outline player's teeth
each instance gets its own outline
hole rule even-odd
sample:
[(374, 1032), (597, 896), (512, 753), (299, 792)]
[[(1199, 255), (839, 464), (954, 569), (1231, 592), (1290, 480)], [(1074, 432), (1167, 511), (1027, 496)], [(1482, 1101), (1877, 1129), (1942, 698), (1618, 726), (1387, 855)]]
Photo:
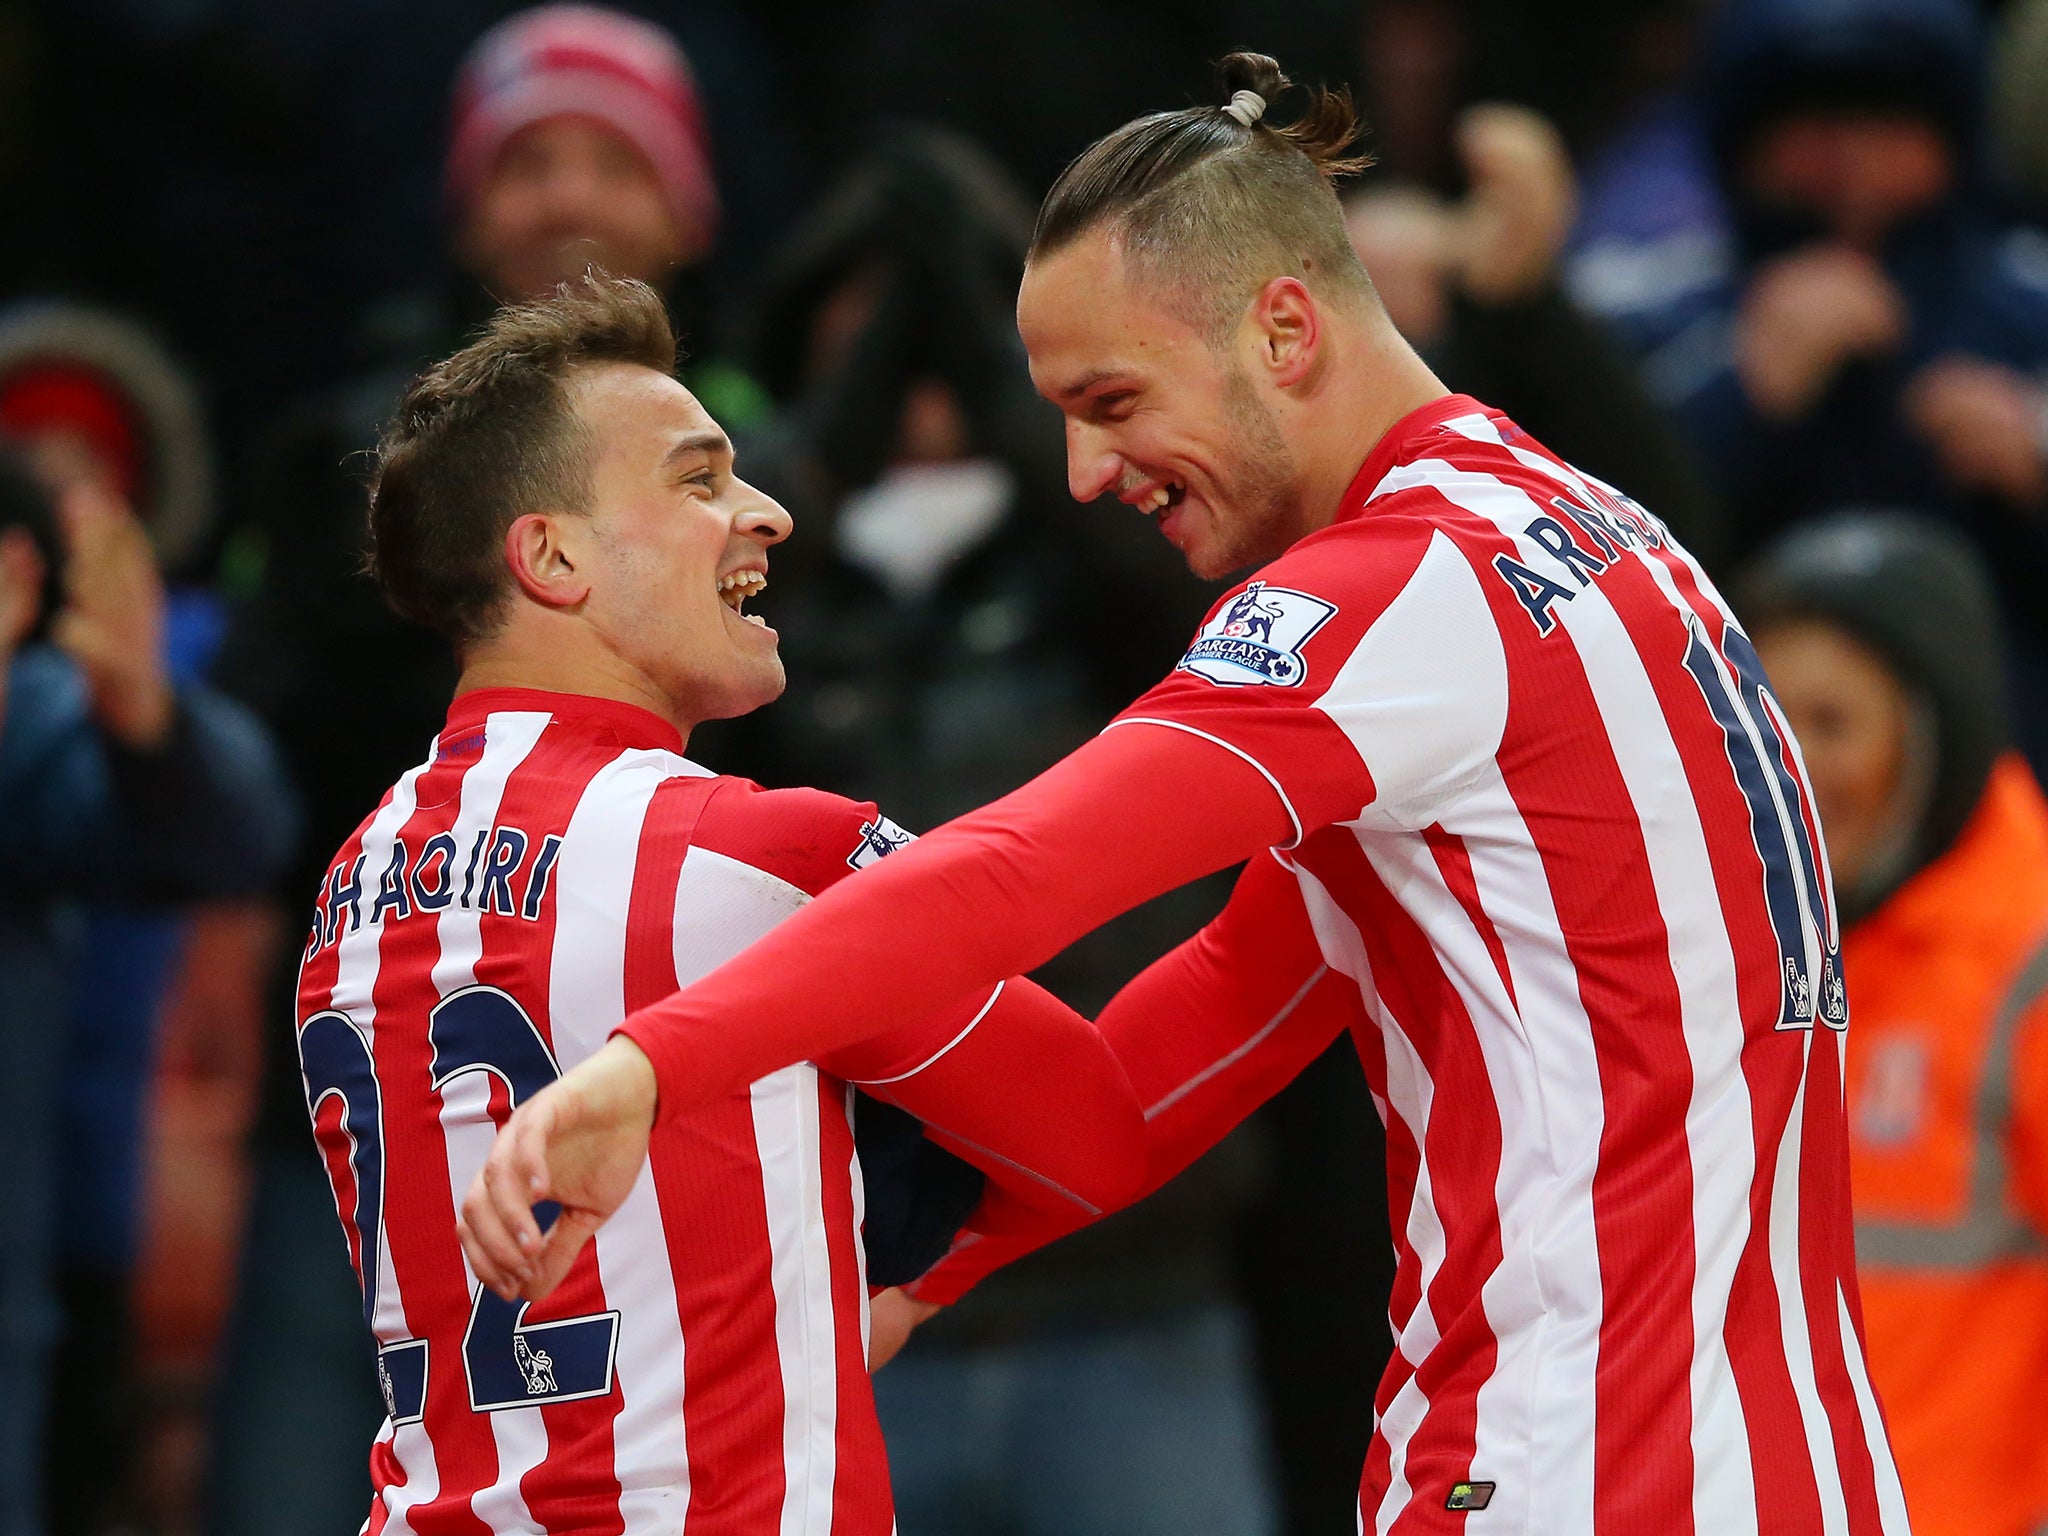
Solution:
[(1167, 486), (1161, 485), (1155, 488), (1148, 500), (1148, 510), (1156, 511), (1164, 506), (1169, 498), (1169, 491)]

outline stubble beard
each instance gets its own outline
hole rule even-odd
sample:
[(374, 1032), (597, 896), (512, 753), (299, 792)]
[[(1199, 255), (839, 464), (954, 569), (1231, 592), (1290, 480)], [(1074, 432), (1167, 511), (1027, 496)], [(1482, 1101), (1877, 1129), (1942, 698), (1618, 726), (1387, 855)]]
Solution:
[(1298, 467), (1275, 419), (1242, 370), (1233, 367), (1226, 378), (1224, 394), (1227, 428), (1236, 438), (1237, 451), (1218, 481), (1224, 505), (1210, 505), (1216, 546), (1188, 559), (1192, 572), (1202, 579), (1216, 579), (1247, 567), (1268, 563), (1297, 541), (1303, 526)]

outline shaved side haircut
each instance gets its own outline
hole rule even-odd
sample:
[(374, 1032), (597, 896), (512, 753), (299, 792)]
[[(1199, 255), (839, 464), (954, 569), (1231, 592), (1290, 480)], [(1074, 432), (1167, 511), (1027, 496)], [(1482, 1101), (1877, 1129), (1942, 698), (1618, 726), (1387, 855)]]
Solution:
[(1229, 103), (1154, 114), (1134, 120), (1092, 144), (1061, 174), (1040, 210), (1029, 255), (1034, 261), (1104, 227), (1137, 279), (1159, 289), (1173, 310), (1220, 344), (1257, 291), (1274, 277), (1292, 275), (1326, 301), (1377, 303), (1371, 282), (1350, 244), (1334, 183), (1368, 166), (1371, 157), (1349, 153), (1362, 128), (1348, 91), (1314, 88), (1303, 115), (1283, 127), (1266, 122), (1264, 113), (1292, 85), (1273, 58), (1240, 51), (1221, 60), (1216, 73)]
[(609, 363), (634, 364), (672, 375), (678, 347), (661, 297), (644, 283), (592, 271), (540, 299), (500, 310), (471, 343), (416, 378), (407, 389), (379, 441), (370, 504), (367, 566), (396, 612), (439, 631), (459, 647), (489, 635), (500, 622), (509, 585), (502, 552), (507, 530), (523, 514), (540, 511), (583, 512), (589, 505), (593, 456), (588, 433), (575, 411), (568, 387), (579, 369)]

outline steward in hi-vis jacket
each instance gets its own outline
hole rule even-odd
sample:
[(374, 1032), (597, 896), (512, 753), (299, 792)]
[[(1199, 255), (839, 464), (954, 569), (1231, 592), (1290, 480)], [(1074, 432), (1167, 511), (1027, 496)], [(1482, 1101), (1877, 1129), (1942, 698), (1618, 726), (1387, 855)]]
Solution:
[[(1891, 514), (1834, 518), (1783, 541), (1750, 578), (1743, 611), (1804, 747), (1837, 876), (1844, 922), (1843, 962), (1850, 1003), (1846, 1087), (1857, 1248), (1870, 1371), (1885, 1413), (1916, 1536), (2029, 1536), (2048, 1528), (2048, 834), (2048, 802), (2027, 762), (2007, 745), (1996, 621), (1983, 572), (1943, 529)], [(1888, 804), (1874, 818), (1858, 818), (1859, 763), (1890, 762)], [(1859, 699), (1894, 691), (1896, 729), (1859, 748)], [(1879, 674), (1859, 675), (1857, 660), (1817, 665), (1816, 627), (1850, 643)], [(1833, 721), (1800, 719), (1809, 680), (1815, 708)]]

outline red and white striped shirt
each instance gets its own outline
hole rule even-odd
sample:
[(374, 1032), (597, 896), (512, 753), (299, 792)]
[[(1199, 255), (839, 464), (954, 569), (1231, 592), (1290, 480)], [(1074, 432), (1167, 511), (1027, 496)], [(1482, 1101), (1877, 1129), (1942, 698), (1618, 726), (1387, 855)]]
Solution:
[(1204, 733), (1266, 770), (1304, 833), (1285, 853), (1323, 962), (1355, 989), (1373, 1028), (1358, 1033), (1387, 1123), (1397, 1266), (1394, 1363), (1381, 1388), (1360, 1516), (1366, 1531), (1434, 1530), (1464, 1482), (1496, 1485), (1467, 1496), (1463, 1530), (1905, 1532), (1905, 1511), (1863, 1359), (1847, 1190), (1839, 939), (1817, 821), (1796, 746), (1743, 634), (1705, 576), (1646, 511), (1544, 452), (1501, 415), (1454, 396), (1404, 421), (1363, 467), (1338, 524), (1303, 541), (1219, 605), (1178, 672), (1118, 719)]
[[(628, 704), (522, 690), (484, 690), (459, 697), (428, 761), (405, 774), (332, 864), (300, 971), (299, 1040), (313, 1120), (364, 1296), (390, 1416), (373, 1449), (371, 1533), (656, 1532), (879, 1536), (894, 1529), (886, 1469), (866, 1371), (867, 1296), (859, 1238), (863, 1193), (848, 1116), (849, 1080), (862, 1080), (962, 1138), (950, 1143), (1077, 1211), (1129, 1195), (1143, 1151), (1130, 1089), (1088, 1025), (1024, 983), (828, 1058), (778, 1071), (689, 1114), (663, 1114), (638, 1184), (555, 1292), (530, 1310), (479, 1288), (455, 1238), (456, 1209), (507, 1113), (602, 1044), (622, 1018), (733, 956), (826, 887), (908, 839), (869, 807), (809, 790), (768, 791), (691, 765), (672, 726)], [(1018, 1109), (959, 1080), (988, 1071), (1050, 1073), (1079, 1096)], [(1074, 1157), (1073, 1116), (1127, 1123), (1128, 1138)], [(1104, 1187), (1082, 1160), (1099, 1154), (1124, 1167), (1120, 1188)]]
[[(1126, 989), (1100, 1021), (1147, 1107), (1155, 1183), (1171, 1175), (1349, 1026), (1385, 1116), (1398, 1271), (1392, 1309), (1398, 1348), (1381, 1389), (1359, 1507), (1361, 1530), (1904, 1536), (1907, 1518), (1860, 1342), (1842, 1111), (1843, 1004), (1835, 913), (1811, 793), (1792, 737), (1739, 626), (1694, 561), (1635, 503), (1558, 461), (1498, 414), (1454, 395), (1409, 415), (1375, 445), (1331, 526), (1305, 538), (1218, 604), (1179, 668), (1094, 742), (1015, 795), (933, 834), (874, 878), (826, 899), (762, 949), (760, 974), (723, 971), (627, 1024), (674, 1083), (687, 1083), (718, 1020), (821, 998), (815, 968), (854, 966), (880, 909), (918, 914), (937, 974), (892, 984), (885, 953), (848, 1000), (805, 1015), (806, 1039), (834, 1039), (866, 1008), (900, 1007), (1061, 943), (1127, 905), (1254, 845), (1281, 807), (1294, 835), (1250, 868), (1222, 919)], [(918, 1289), (942, 1301), (1035, 1237), (1012, 1232), (960, 1246)]]

